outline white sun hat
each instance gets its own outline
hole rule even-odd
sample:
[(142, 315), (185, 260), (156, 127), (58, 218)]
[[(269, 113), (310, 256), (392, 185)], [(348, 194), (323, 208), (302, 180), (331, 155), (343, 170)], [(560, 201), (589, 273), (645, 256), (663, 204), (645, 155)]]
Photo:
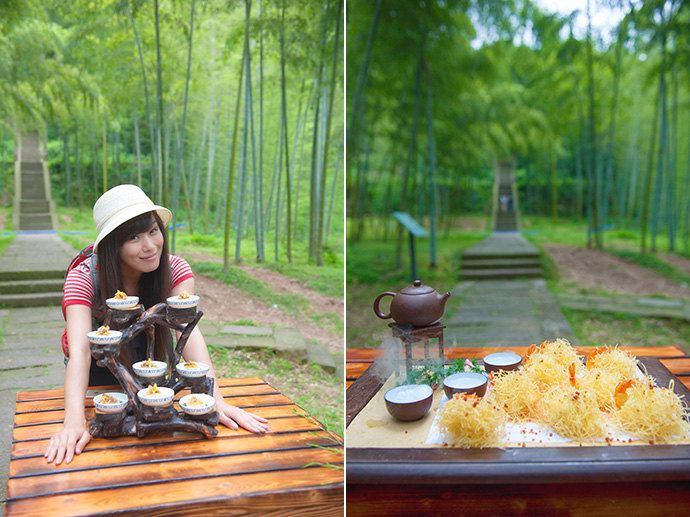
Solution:
[(93, 216), (98, 235), (94, 243), (94, 251), (96, 251), (99, 244), (104, 238), (119, 226), (127, 221), (147, 212), (156, 211), (166, 228), (172, 218), (172, 212), (166, 208), (154, 204), (151, 200), (137, 185), (124, 184), (112, 188), (104, 193), (95, 203), (93, 209)]

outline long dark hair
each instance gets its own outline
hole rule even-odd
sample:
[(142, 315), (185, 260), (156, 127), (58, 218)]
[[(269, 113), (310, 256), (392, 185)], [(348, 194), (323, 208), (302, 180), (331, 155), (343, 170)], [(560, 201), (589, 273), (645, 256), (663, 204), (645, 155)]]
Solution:
[[(96, 320), (103, 321), (106, 310), (105, 300), (113, 295), (118, 290), (124, 291), (124, 284), (121, 271), (120, 250), (123, 244), (137, 234), (148, 231), (154, 222), (157, 223), (163, 237), (163, 246), (159, 265), (157, 269), (151, 272), (142, 274), (139, 283), (139, 293), (140, 303), (147, 309), (158, 303), (165, 301), (170, 294), (172, 286), (172, 278), (170, 265), (167, 232), (161, 219), (154, 210), (140, 215), (123, 223), (104, 238), (99, 244), (97, 254), (99, 287), (94, 306), (94, 316)], [(167, 345), (172, 338), (169, 329), (156, 325), (155, 344), (155, 357), (168, 362), (167, 351)]]

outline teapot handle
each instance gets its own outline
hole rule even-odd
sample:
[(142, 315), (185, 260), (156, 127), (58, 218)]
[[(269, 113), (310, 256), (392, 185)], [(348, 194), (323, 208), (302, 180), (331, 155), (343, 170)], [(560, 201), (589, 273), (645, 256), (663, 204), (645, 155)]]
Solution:
[(391, 313), (385, 314), (382, 313), (379, 306), (380, 302), (383, 297), (388, 296), (394, 297), (397, 293), (389, 292), (385, 292), (379, 295), (378, 295), (373, 304), (374, 311), (377, 316), (382, 319), (387, 319), (391, 318)]

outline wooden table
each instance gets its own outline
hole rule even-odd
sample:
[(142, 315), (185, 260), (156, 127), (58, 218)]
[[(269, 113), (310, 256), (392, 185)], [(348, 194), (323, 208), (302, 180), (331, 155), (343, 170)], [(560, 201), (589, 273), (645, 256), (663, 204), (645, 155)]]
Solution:
[[(551, 514), (570, 515), (686, 515), (690, 504), (690, 445), (651, 445), (643, 446), (461, 449), (449, 448), (347, 448), (347, 516), (368, 515), (413, 515), (462, 512), (473, 515), (516, 514), (529, 515)], [(382, 381), (372, 375), (370, 368), (378, 356), (378, 350), (362, 349), (347, 349), (347, 426), (381, 387)], [(663, 347), (622, 347), (639, 357), (650, 356), (643, 359), (649, 370), (662, 384), (675, 375), (676, 390), (690, 399), (690, 359), (678, 346)], [(460, 357), (479, 358), (500, 348), (446, 348), (446, 357), (452, 359)], [(577, 347), (580, 354), (587, 354), (592, 347)], [(509, 347), (524, 356), (525, 348)]]
[[(233, 431), (218, 425), (219, 437), (207, 440), (191, 434), (160, 435), (137, 438), (93, 439), (84, 451), (69, 464), (47, 464), (43, 456), (49, 439), (60, 427), (64, 416), (63, 389), (19, 393), (17, 398), (8, 486), (7, 515), (83, 515), (106, 512), (152, 516), (181, 512), (197, 515), (216, 514), (220, 515), (252, 513), (290, 515), (343, 515), (343, 443), (339, 437), (325, 430), (322, 425), (280, 392), (259, 378), (220, 379), (221, 391), (227, 401), (270, 420), (271, 432), (259, 437), (243, 430)], [(93, 401), (87, 398), (87, 417), (93, 414)]]

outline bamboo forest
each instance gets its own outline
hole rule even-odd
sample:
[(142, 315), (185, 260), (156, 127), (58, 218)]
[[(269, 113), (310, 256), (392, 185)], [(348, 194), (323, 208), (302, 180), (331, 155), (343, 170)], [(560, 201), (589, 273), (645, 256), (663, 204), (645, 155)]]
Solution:
[(157, 202), (169, 207), (177, 215), (172, 234), (173, 250), (178, 226), (184, 224), (192, 234), (223, 233), (226, 260), (291, 262), (297, 255), (319, 266), (342, 251), (342, 99), (342, 1), (159, 1), (51, 2), (20, 0), (3, 3), (0, 14), (0, 68), (3, 172), (1, 188), (7, 201), (11, 188), (13, 133), (29, 126), (46, 133), (53, 197), (62, 207), (89, 207), (99, 194), (119, 183), (137, 183)]
[(387, 327), (370, 311), (361, 310), (380, 292), (396, 291), (414, 278), (453, 294), (446, 308), (446, 340), (464, 346), (527, 345), (563, 336), (578, 344), (690, 344), (686, 306), (690, 293), (690, 75), (690, 3), (679, 0), (422, 0), (407, 2), (352, 0), (347, 3), (346, 173), (348, 346), (379, 345)]
[[(517, 185), (523, 214), (586, 220), (589, 245), (602, 248), (608, 228), (640, 229), (639, 247), (643, 252), (664, 249), (690, 252), (690, 208), (686, 202), (690, 187), (687, 63), (690, 58), (690, 6), (680, 1), (588, 2), (589, 11), (572, 9), (570, 14), (547, 12), (531, 1), (367, 2), (349, 1), (348, 56), (348, 214), (351, 219), (350, 238), (358, 239), (368, 221), (396, 210), (408, 211), (428, 221), (429, 228), (450, 226), (455, 216), (483, 211), (490, 202), (494, 161), (513, 158), (517, 167)], [(597, 4), (616, 8), (622, 15), (605, 30), (592, 31), (591, 12)], [(585, 20), (581, 31), (575, 21), (578, 14)], [(388, 222), (377, 230), (385, 233)]]

